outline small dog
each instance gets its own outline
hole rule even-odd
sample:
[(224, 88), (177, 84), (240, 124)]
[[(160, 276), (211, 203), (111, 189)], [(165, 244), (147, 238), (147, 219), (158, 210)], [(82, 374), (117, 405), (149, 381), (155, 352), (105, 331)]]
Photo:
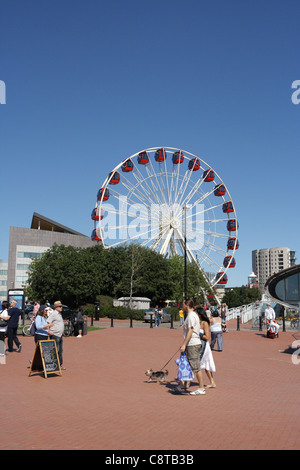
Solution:
[(152, 380), (156, 380), (158, 382), (166, 382), (166, 376), (168, 375), (168, 371), (167, 370), (163, 371), (158, 371), (154, 372), (153, 369), (150, 369), (145, 372), (145, 375), (149, 377), (148, 382), (152, 382)]

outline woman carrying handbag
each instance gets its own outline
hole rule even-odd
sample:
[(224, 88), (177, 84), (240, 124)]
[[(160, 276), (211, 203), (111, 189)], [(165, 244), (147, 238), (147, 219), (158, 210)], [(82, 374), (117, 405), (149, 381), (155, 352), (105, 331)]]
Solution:
[(2, 301), (2, 310), (0, 313), (0, 356), (5, 356), (5, 338), (7, 331), (7, 327), (9, 316), (8, 318), (8, 313), (9, 303), (6, 301)]

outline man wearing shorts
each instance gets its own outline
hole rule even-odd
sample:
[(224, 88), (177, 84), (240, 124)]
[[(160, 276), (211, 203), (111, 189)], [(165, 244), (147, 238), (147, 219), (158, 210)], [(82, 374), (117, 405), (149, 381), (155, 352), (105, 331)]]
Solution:
[[(187, 315), (185, 321), (183, 325), (184, 335), (184, 341), (180, 349), (181, 352), (185, 352), (190, 365), (192, 370), (197, 378), (199, 385), (198, 389), (190, 393), (192, 395), (203, 395), (206, 393), (204, 387), (202, 374), (200, 366), (200, 352), (201, 348), (200, 329), (200, 322), (199, 317), (193, 309), (194, 308), (194, 304), (192, 300), (189, 300), (184, 302), (183, 306), (184, 310)], [(178, 393), (185, 391), (180, 385), (174, 390)]]

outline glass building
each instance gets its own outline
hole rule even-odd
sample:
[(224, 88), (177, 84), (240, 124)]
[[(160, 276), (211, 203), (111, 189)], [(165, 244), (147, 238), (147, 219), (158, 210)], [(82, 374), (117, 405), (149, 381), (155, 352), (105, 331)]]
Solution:
[(286, 269), (279, 272), (270, 277), (266, 283), (265, 288), (266, 292), (272, 297), (277, 300), (281, 303), (290, 306), (299, 308), (300, 304), (300, 264), (299, 264)]

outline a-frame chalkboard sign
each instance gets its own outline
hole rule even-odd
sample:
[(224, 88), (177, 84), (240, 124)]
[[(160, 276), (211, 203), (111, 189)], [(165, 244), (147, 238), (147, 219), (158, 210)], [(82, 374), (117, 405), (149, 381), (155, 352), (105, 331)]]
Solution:
[(53, 373), (62, 375), (60, 363), (57, 350), (56, 343), (54, 340), (42, 340), (37, 342), (36, 347), (30, 368), (29, 375), (30, 376), (32, 372), (44, 372), (45, 378), (50, 374), (54, 374)]

